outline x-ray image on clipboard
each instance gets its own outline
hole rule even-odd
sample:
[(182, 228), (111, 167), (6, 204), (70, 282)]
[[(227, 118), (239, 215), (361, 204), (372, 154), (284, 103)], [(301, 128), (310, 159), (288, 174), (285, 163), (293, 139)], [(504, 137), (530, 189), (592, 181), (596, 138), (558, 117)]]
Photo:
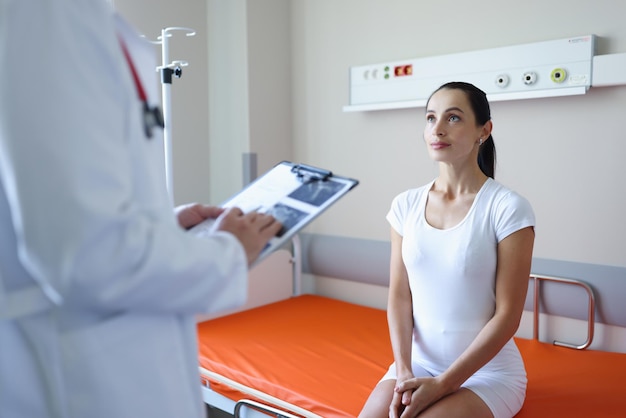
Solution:
[[(282, 223), (282, 227), (277, 236), (271, 239), (262, 251), (255, 264), (259, 262), (288, 241), (293, 236), (358, 184), (358, 180), (350, 178), (334, 175), (331, 171), (307, 165), (283, 161), (247, 186), (241, 191), (221, 205), (221, 207), (239, 207), (245, 213), (255, 211), (270, 214)], [(190, 231), (200, 236), (212, 233), (213, 220), (207, 220), (193, 227)]]

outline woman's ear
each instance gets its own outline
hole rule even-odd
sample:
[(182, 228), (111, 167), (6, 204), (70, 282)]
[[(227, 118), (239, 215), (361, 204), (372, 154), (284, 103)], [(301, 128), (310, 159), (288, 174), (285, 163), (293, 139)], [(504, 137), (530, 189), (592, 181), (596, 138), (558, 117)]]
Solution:
[(491, 134), (493, 126), (493, 124), (491, 120), (488, 120), (483, 126), (481, 132), (481, 137), (485, 139), (486, 140)]

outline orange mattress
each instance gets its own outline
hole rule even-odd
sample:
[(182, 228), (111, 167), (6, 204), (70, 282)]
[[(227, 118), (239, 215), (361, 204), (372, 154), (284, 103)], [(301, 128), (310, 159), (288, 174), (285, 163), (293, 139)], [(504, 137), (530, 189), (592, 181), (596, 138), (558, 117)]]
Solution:
[[(200, 366), (252, 389), (265, 393), (325, 418), (356, 416), (375, 385), (393, 360), (384, 311), (312, 295), (305, 295), (198, 324)], [(525, 405), (517, 418), (568, 417), (626, 417), (626, 384), (622, 381), (626, 376), (626, 354), (573, 350), (531, 340), (516, 339), (525, 360), (529, 381)], [(246, 399), (261, 400), (208, 377), (211, 389), (233, 400)]]
[[(318, 296), (305, 295), (198, 324), (200, 363), (202, 367), (324, 417), (353, 417), (357, 415), (370, 392), (387, 369), (393, 358), (390, 347), (385, 312)], [(234, 400), (248, 397), (212, 381), (212, 389)]]
[(587, 350), (575, 350), (527, 339), (515, 339), (525, 361), (528, 379), (528, 384), (526, 400), (522, 409), (515, 418), (567, 417), (572, 418), (596, 418), (626, 417), (626, 354)]

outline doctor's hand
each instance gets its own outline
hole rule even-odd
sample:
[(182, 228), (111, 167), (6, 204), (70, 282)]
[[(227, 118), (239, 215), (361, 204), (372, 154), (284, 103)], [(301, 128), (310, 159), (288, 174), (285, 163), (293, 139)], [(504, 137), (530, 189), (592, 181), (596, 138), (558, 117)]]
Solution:
[(184, 229), (188, 229), (209, 218), (215, 219), (221, 215), (224, 211), (223, 208), (195, 203), (182, 205), (175, 208), (175, 214), (177, 217), (179, 225)]
[(241, 209), (235, 207), (226, 209), (222, 215), (218, 217), (215, 225), (215, 229), (232, 233), (240, 242), (244, 248), (248, 262), (250, 266), (258, 257), (261, 251), (270, 239), (280, 231), (282, 224), (276, 220), (273, 216), (256, 212), (251, 212), (244, 214)]

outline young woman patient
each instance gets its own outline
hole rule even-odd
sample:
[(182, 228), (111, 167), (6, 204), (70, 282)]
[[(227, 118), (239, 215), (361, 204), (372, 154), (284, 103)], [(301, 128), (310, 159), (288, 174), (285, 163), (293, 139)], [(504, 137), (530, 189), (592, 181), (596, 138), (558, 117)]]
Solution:
[(424, 139), (429, 155), (439, 166), (439, 175), (427, 185), (401, 193), (393, 200), (387, 219), (391, 226), (391, 254), (388, 323), (395, 361), (371, 393), (360, 414), (360, 418), (381, 417), (401, 418), (464, 417), (512, 417), (520, 410), (524, 401), (527, 380), (523, 361), (512, 338), (518, 327), (527, 291), (534, 239), (535, 214), (527, 200), (494, 180), (495, 154), (489, 103), (483, 91), (468, 83), (452, 82), (442, 86), (431, 95), (426, 105)]

